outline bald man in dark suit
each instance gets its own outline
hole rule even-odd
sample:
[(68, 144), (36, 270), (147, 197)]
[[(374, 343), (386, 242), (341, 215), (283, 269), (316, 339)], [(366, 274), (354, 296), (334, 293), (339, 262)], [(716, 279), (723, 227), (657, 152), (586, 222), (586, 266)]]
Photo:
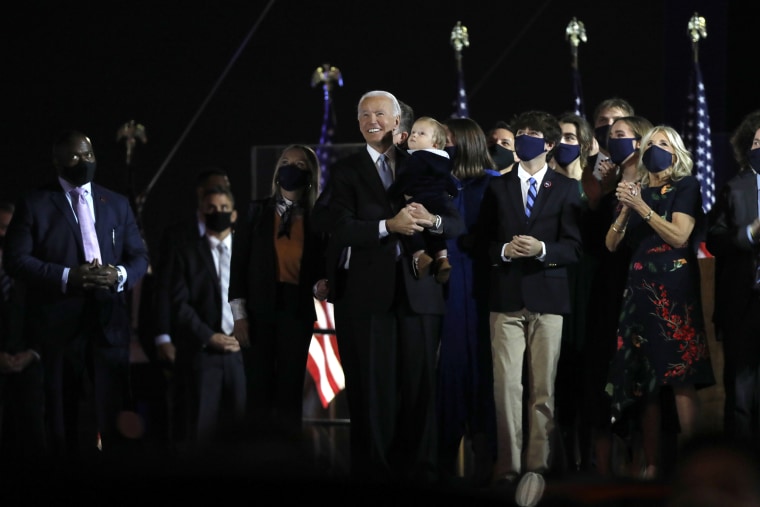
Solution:
[[(96, 159), (90, 139), (81, 132), (71, 130), (60, 133), (53, 141), (53, 162), (57, 177), (53, 182), (30, 191), (16, 203), (16, 210), (7, 232), (3, 261), (8, 273), (26, 285), (24, 330), (30, 346), (39, 355), (43, 368), (48, 436), (55, 456), (78, 454), (84, 449), (95, 449), (99, 434), (103, 452), (110, 452), (125, 441), (117, 428), (117, 417), (128, 407), (130, 386), (129, 355), (132, 330), (127, 294), (148, 270), (148, 254), (128, 198), (93, 182), (96, 166)], [(90, 441), (80, 443), (78, 414), (82, 383), (91, 380), (96, 416)], [(87, 251), (80, 223), (93, 222), (98, 252)], [(81, 192), (89, 210), (77, 213), (75, 192)]]

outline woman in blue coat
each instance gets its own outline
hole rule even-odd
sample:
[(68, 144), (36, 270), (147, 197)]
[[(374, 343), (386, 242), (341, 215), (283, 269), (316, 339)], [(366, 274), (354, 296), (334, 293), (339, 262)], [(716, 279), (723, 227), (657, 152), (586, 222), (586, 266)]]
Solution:
[(494, 164), (489, 154), (485, 134), (476, 122), (466, 117), (447, 120), (447, 147), (453, 162), (453, 173), (459, 193), (454, 198), (455, 206), (465, 222), (466, 232), (457, 238), (447, 240), (448, 257), (453, 268), (446, 287), (447, 309), (443, 322), (439, 354), (437, 395), (439, 455), (442, 477), (456, 476), (458, 451), (462, 438), (466, 437), (471, 441), (475, 462), (471, 477), (476, 484), (486, 484), (491, 478), (491, 469), (496, 451), (492, 369), (488, 326), (487, 285), (482, 283), (479, 266), (474, 263), (473, 240), (481, 200), (491, 178), (500, 176), (499, 172), (492, 169)]

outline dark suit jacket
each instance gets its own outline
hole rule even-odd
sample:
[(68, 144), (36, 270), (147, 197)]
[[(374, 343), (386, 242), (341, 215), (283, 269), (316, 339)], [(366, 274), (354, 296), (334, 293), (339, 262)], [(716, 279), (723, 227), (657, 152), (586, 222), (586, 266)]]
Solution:
[(62, 291), (62, 276), (65, 267), (75, 268), (85, 263), (81, 232), (65, 193), (57, 182), (29, 192), (19, 200), (7, 234), (4, 252), (4, 262), (9, 273), (27, 284), (26, 329), (33, 347), (58, 347), (64, 344), (67, 338), (80, 331), (83, 314), (88, 310), (95, 310), (104, 339), (112, 346), (127, 346), (131, 339), (131, 323), (126, 299), (128, 292), (146, 273), (148, 266), (148, 254), (128, 199), (124, 196), (93, 183), (92, 188), (96, 230), (103, 264), (123, 265), (127, 272), (127, 281), (123, 292), (100, 290), (88, 293), (72, 290)]
[(192, 352), (200, 351), (214, 333), (222, 332), (222, 296), (216, 268), (207, 238), (200, 237), (194, 241), (179, 245), (174, 249), (173, 258), (171, 262), (170, 287), (169, 293), (171, 301), (172, 313), (176, 335), (173, 339), (178, 349)]
[[(384, 238), (379, 239), (379, 221), (394, 217), (404, 204), (401, 200), (392, 201), (386, 192), (370, 155), (366, 150), (362, 150), (337, 162), (331, 169), (327, 204), (315, 207), (315, 221), (319, 223), (321, 228), (331, 233), (331, 245), (328, 251), (328, 269), (332, 271), (330, 282), (333, 302), (366, 311), (387, 311), (393, 303), (396, 292), (396, 251), (397, 235), (392, 233)], [(405, 291), (412, 311), (421, 314), (443, 314), (446, 308), (441, 285), (431, 276), (415, 281), (411, 268), (411, 262), (407, 262), (409, 269), (404, 270)], [(443, 239), (452, 238), (464, 232), (463, 221), (452, 204), (448, 203), (446, 212), (442, 214)], [(347, 246), (351, 247), (349, 270), (339, 269), (337, 256)], [(396, 148), (396, 168), (408, 154)]]
[(147, 356), (152, 360), (156, 360), (156, 348), (155, 337), (162, 334), (172, 335), (172, 313), (170, 291), (172, 262), (175, 254), (175, 250), (188, 243), (195, 243), (201, 236), (199, 232), (197, 215), (192, 216), (168, 226), (163, 231), (159, 248), (159, 253), (156, 259), (152, 258), (154, 270), (151, 277), (145, 279), (151, 282), (143, 286), (142, 301), (146, 305), (141, 307), (141, 323), (140, 342)]
[(758, 189), (755, 172), (744, 169), (728, 181), (721, 190), (715, 205), (708, 214), (709, 225), (706, 242), (707, 249), (715, 256), (715, 304), (713, 320), (719, 335), (727, 331), (726, 327), (733, 320), (742, 318), (744, 314), (744, 303), (749, 301), (755, 276), (756, 260), (760, 254), (760, 245), (752, 245), (747, 236), (746, 228), (758, 215)]
[[(9, 291), (8, 300), (4, 300), (0, 294), (0, 351), (4, 352), (15, 353), (20, 352), (27, 349), (23, 334), (24, 298), (25, 295), (24, 284), (14, 280)], [(0, 267), (0, 274), (5, 269)]]
[(392, 199), (403, 198), (404, 194), (410, 195), (412, 201), (423, 204), (429, 212), (436, 214), (445, 211), (445, 202), (458, 195), (458, 190), (456, 182), (451, 174), (452, 164), (450, 159), (435, 153), (423, 150), (416, 150), (403, 159), (403, 163), (397, 164), (395, 180), (389, 188), (388, 193)]
[[(489, 308), (494, 312), (518, 311), (524, 307), (532, 312), (566, 314), (571, 311), (566, 265), (578, 262), (582, 246), (579, 226), (581, 207), (578, 182), (552, 170), (547, 171), (538, 193), (530, 218), (525, 217), (521, 185), (517, 168), (499, 178), (493, 178), (484, 196), (479, 216), (478, 231), (479, 250), (488, 254), (480, 259), (490, 266)], [(510, 242), (515, 235), (530, 235), (545, 243), (547, 255), (543, 261), (535, 259), (515, 259), (506, 263), (500, 258), (503, 244)]]
[[(248, 319), (267, 316), (271, 319), (274, 315), (276, 309), (277, 259), (274, 244), (274, 222), (276, 210), (275, 198), (269, 197), (252, 201), (245, 215), (237, 226), (232, 253), (229, 299), (245, 299), (247, 304)], [(299, 297), (296, 309), (297, 314), (312, 321), (316, 320), (316, 315), (313, 296), (313, 286), (319, 280), (327, 277), (325, 266), (325, 235), (312, 231), (311, 218), (307, 212), (304, 216), (304, 248), (301, 262), (299, 286)]]

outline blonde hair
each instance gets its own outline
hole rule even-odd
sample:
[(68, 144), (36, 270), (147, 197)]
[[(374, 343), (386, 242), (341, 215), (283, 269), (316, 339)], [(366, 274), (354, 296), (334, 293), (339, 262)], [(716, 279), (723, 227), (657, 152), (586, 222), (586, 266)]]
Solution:
[(677, 181), (692, 174), (693, 162), (691, 154), (686, 148), (679, 133), (671, 127), (664, 125), (658, 125), (651, 129), (643, 136), (639, 150), (639, 159), (637, 169), (642, 186), (649, 186), (649, 172), (643, 163), (643, 156), (645, 152), (649, 147), (650, 140), (656, 133), (662, 133), (667, 139), (670, 145), (673, 147), (675, 159), (670, 174), (671, 181)]
[(299, 149), (305, 154), (307, 163), (311, 176), (311, 180), (301, 200), (301, 204), (308, 209), (312, 209), (319, 193), (320, 171), (320, 166), (319, 159), (315, 151), (311, 148), (305, 145), (299, 144), (291, 144), (282, 150), (278, 159), (272, 179), (272, 196), (281, 196), (279, 180), (280, 161), (283, 154), (294, 149)]
[(432, 136), (433, 148), (442, 149), (446, 146), (446, 129), (442, 123), (431, 117), (427, 116), (422, 116), (414, 121), (415, 124), (419, 122), (426, 123), (433, 128), (433, 132)]

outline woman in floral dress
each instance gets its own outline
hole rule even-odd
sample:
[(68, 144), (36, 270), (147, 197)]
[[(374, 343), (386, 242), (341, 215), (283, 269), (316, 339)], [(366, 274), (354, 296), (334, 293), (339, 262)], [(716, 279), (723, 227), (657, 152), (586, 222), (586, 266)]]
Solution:
[(705, 228), (699, 181), (691, 174), (693, 162), (678, 133), (668, 126), (656, 126), (643, 137), (640, 150), (639, 182), (621, 181), (616, 187), (616, 195), (622, 206), (606, 237), (607, 248), (613, 251), (625, 240), (633, 249), (619, 322), (616, 353), (612, 360), (606, 392), (612, 397), (613, 416), (618, 424), (629, 421), (632, 413), (639, 414), (645, 464), (644, 478), (657, 478), (658, 455), (661, 426), (660, 387), (669, 385), (673, 390), (682, 436), (687, 437), (695, 433), (699, 408), (696, 389), (715, 383), (709, 355), (701, 302), (700, 273), (696, 252)]

